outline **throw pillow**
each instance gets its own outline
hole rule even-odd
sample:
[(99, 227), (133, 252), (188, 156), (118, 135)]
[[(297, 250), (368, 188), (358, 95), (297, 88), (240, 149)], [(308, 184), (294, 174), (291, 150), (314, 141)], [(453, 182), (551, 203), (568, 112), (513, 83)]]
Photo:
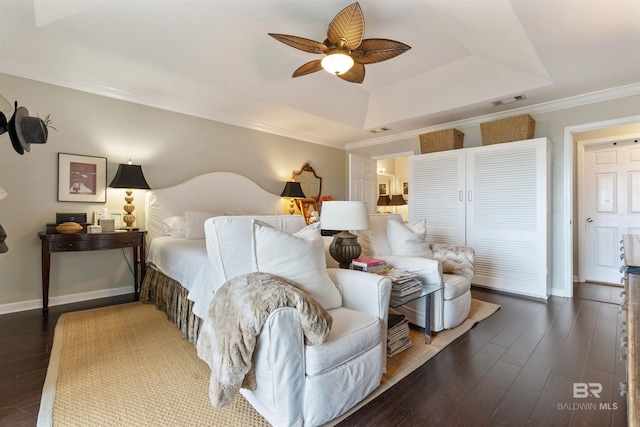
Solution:
[(204, 239), (205, 237), (204, 222), (209, 218), (216, 216), (216, 214), (206, 212), (196, 211), (190, 211), (188, 209), (185, 213), (186, 222), (185, 239)]
[(405, 225), (399, 218), (391, 217), (388, 222), (388, 233), (391, 250), (393, 255), (408, 256), (416, 256), (434, 259), (434, 255), (427, 240), (427, 235), (426, 220), (417, 220)]
[(186, 232), (186, 220), (185, 216), (174, 216), (169, 218), (168, 218), (163, 221), (165, 228), (165, 233), (170, 236), (176, 238), (185, 238)]
[(313, 224), (293, 234), (289, 234), (276, 229), (265, 223), (258, 220), (253, 220), (252, 227), (252, 264), (255, 271), (273, 274), (290, 281), (297, 285), (311, 296), (327, 310), (342, 306), (342, 299), (340, 291), (331, 280), (326, 270), (326, 264), (324, 244), (319, 228), (319, 224)]

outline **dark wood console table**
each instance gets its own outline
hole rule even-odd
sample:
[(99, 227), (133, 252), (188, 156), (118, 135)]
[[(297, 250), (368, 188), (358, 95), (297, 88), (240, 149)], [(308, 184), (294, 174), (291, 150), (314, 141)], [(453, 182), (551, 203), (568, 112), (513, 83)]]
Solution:
[[(142, 280), (145, 274), (145, 239), (146, 231), (125, 231), (121, 232), (112, 232), (89, 234), (85, 233), (69, 234), (48, 233), (42, 232), (38, 233), (41, 240), (42, 268), (43, 314), (46, 318), (48, 314), (48, 300), (50, 273), (50, 253), (57, 252), (87, 251), (126, 248), (132, 247), (133, 251), (134, 279), (134, 289), (137, 298)], [(138, 271), (138, 265), (140, 269), (140, 275)]]

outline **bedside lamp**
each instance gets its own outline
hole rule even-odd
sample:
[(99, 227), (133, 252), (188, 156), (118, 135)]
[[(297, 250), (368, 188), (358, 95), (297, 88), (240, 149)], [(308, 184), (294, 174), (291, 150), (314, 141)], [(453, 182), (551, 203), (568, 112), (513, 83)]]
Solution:
[[(376, 203), (378, 207), (383, 207), (387, 206), (389, 205), (391, 200), (389, 195), (380, 195)], [(382, 210), (382, 212), (384, 212), (384, 208)]]
[(292, 181), (286, 183), (283, 191), (280, 196), (286, 198), (290, 198), (290, 204), (289, 211), (290, 215), (293, 215), (295, 211), (294, 204), (294, 199), (307, 199), (303, 191), (299, 182)]
[(361, 247), (357, 240), (357, 236), (349, 232), (349, 230), (364, 230), (370, 228), (369, 219), (369, 214), (366, 202), (356, 201), (327, 201), (322, 204), (320, 222), (322, 230), (330, 230), (339, 231), (334, 237), (329, 249), (330, 254), (335, 260), (339, 262), (340, 268), (349, 268), (352, 260), (361, 255)]
[(380, 195), (377, 201), (377, 206), (386, 206), (390, 204), (390, 197), (387, 195)]
[(130, 159), (128, 164), (120, 164), (115, 176), (109, 186), (112, 188), (125, 188), (126, 195), (124, 209), (127, 214), (122, 218), (126, 224), (125, 229), (131, 230), (135, 229), (133, 225), (135, 221), (135, 217), (132, 213), (134, 209), (132, 193), (132, 189), (150, 189), (150, 187), (146, 181), (140, 165), (132, 165)]
[(398, 194), (399, 195), (393, 195), (389, 203), (387, 204), (390, 206), (398, 206), (405, 205), (407, 204), (403, 196)]

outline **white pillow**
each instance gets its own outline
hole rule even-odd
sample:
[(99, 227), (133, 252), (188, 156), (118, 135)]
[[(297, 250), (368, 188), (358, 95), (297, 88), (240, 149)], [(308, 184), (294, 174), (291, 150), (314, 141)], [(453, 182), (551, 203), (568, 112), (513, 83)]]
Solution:
[(434, 256), (429, 244), (427, 242), (427, 231), (425, 219), (414, 221), (406, 225), (399, 219), (395, 217), (390, 217), (388, 223), (388, 234), (391, 250), (393, 255), (408, 256), (416, 256), (434, 259)]
[(163, 221), (165, 228), (165, 234), (177, 238), (185, 238), (186, 232), (186, 220), (185, 216), (175, 216), (168, 218)]
[(207, 219), (216, 216), (216, 214), (206, 212), (196, 211), (191, 211), (187, 210), (185, 213), (186, 222), (185, 239), (205, 239), (204, 223)]
[(255, 271), (273, 274), (284, 278), (296, 284), (310, 295), (327, 310), (342, 306), (342, 297), (340, 291), (331, 280), (326, 270), (326, 262), (324, 248), (324, 242), (320, 233), (319, 224), (313, 224), (293, 234), (289, 234), (276, 229), (265, 223), (258, 220), (253, 220), (252, 227), (252, 264)]

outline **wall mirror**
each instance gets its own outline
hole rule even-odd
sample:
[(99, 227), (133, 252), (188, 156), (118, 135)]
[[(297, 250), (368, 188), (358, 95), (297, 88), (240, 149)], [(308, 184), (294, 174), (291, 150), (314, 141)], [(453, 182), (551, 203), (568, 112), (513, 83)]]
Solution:
[(313, 216), (313, 212), (318, 212), (318, 203), (321, 196), (322, 184), (322, 178), (318, 176), (309, 163), (305, 163), (299, 171), (294, 171), (292, 174), (292, 180), (299, 182), (306, 197), (306, 199), (296, 200), (298, 207), (303, 214), (307, 223), (312, 222)]

